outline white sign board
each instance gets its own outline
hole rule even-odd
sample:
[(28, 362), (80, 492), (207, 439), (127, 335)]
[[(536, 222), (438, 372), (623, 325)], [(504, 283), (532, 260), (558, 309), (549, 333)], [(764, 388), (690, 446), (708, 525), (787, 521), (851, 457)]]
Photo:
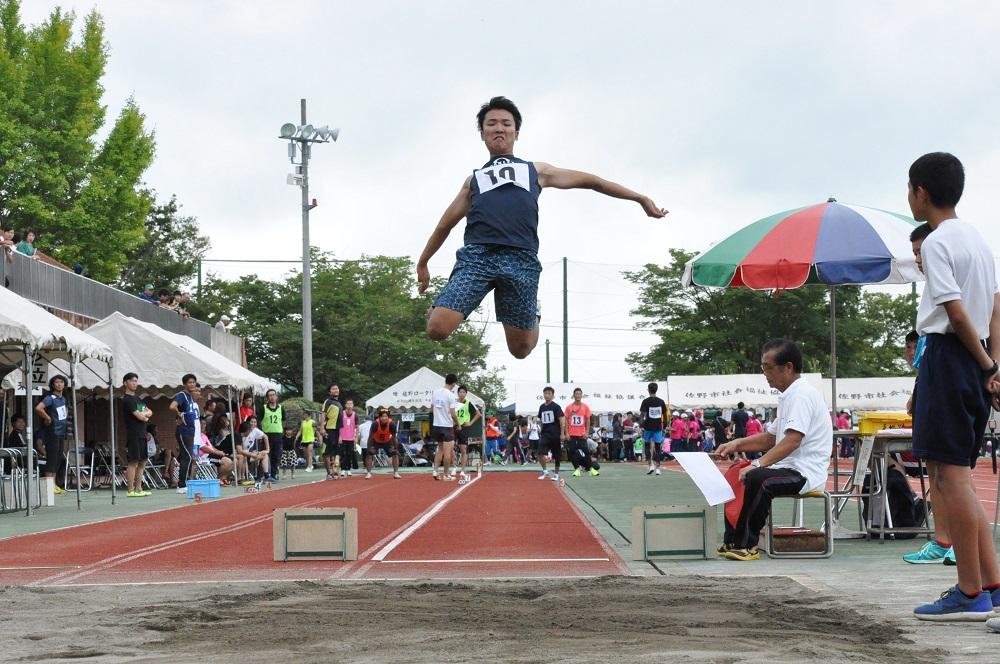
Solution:
[[(514, 395), (517, 415), (537, 415), (539, 406), (544, 402), (542, 390), (548, 385), (555, 389), (554, 401), (564, 408), (573, 401), (573, 390), (578, 387), (583, 390), (583, 402), (588, 404), (593, 414), (637, 412), (641, 403), (648, 395), (647, 382), (611, 383), (565, 383), (519, 382), (514, 385)], [(660, 382), (658, 395), (666, 400), (666, 384)]]

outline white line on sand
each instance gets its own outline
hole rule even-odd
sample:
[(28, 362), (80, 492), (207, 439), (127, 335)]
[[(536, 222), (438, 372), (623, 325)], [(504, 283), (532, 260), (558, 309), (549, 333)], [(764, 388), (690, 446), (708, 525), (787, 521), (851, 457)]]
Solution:
[(64, 565), (62, 566), (22, 566), (0, 567), (0, 571), (12, 571), (35, 570), (69, 569), (79, 569), (81, 565)]
[(475, 483), (482, 478), (478, 475), (469, 482), (461, 486), (455, 491), (446, 496), (439, 501), (419, 519), (408, 528), (401, 533), (388, 544), (374, 555), (372, 560), (382, 562), (385, 557), (427, 522), (450, 502)]

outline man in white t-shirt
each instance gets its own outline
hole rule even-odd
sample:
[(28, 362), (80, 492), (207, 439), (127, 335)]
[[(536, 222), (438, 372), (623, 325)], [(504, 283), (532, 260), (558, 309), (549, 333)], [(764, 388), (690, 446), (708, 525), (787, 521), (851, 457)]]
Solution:
[(718, 553), (723, 557), (738, 561), (759, 560), (757, 547), (760, 531), (766, 523), (772, 499), (776, 496), (800, 494), (822, 489), (826, 483), (832, 440), (832, 429), (824, 399), (817, 389), (801, 378), (802, 356), (796, 344), (789, 340), (774, 340), (766, 343), (762, 349), (761, 368), (770, 386), (780, 392), (777, 418), (761, 433), (732, 441), (719, 446), (718, 455), (731, 456), (741, 452), (765, 452), (740, 471), (740, 479), (744, 484), (743, 505), (736, 525), (726, 522), (724, 542)]
[[(438, 445), (434, 456), (433, 479), (451, 481), (455, 478), (448, 473), (453, 461), (455, 438), (455, 429), (459, 424), (456, 410), (457, 398), (454, 391), (457, 383), (457, 376), (450, 372), (445, 379), (445, 386), (437, 389), (432, 396), (432, 425), (431, 438)], [(443, 464), (443, 474), (439, 475), (438, 469)]]
[(359, 426), (359, 443), (362, 450), (367, 449), (368, 440), (372, 426), (372, 420), (368, 419)]
[(926, 459), (935, 494), (934, 512), (945, 515), (957, 565), (958, 583), (934, 602), (915, 608), (917, 619), (937, 621), (987, 621), (1000, 606), (1000, 570), (987, 519), (970, 473), (981, 451), (991, 404), (996, 408), (1000, 385), (1000, 296), (992, 251), (976, 228), (958, 218), (955, 209), (964, 190), (964, 169), (958, 158), (946, 153), (929, 153), (916, 160), (909, 169), (908, 201), (915, 220), (927, 222), (932, 230), (919, 249), (926, 283), (918, 309), (916, 330), (926, 341), (919, 367), (913, 410), (913, 454)]

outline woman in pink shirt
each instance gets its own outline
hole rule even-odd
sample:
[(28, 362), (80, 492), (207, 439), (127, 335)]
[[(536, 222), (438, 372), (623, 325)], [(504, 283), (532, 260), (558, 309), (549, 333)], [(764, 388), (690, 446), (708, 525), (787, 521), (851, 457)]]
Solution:
[(751, 411), (750, 414), (750, 419), (747, 423), (747, 437), (749, 437), (761, 433), (763, 429), (762, 425), (755, 412)]
[(673, 420), (671, 424), (670, 442), (668, 447), (665, 452), (677, 451), (681, 452), (685, 451), (685, 447), (687, 436), (687, 423), (675, 410)]
[(342, 413), (342, 424), (339, 430), (341, 469), (346, 471), (346, 476), (352, 476), (351, 469), (358, 469), (358, 465), (355, 446), (357, 434), (357, 416), (352, 399), (346, 399)]
[(687, 451), (692, 452), (698, 452), (702, 451), (701, 432), (700, 424), (697, 417), (690, 417), (688, 420), (688, 440)]

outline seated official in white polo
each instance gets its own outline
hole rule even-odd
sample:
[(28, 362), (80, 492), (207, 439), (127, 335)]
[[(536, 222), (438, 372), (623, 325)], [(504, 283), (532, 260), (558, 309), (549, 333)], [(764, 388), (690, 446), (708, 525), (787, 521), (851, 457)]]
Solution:
[(777, 416), (764, 432), (723, 444), (716, 450), (720, 456), (729, 457), (741, 452), (766, 452), (741, 470), (740, 478), (744, 485), (743, 505), (735, 527), (727, 522), (723, 544), (718, 551), (721, 556), (733, 560), (758, 560), (760, 556), (757, 549), (760, 530), (765, 525), (772, 500), (775, 496), (794, 495), (819, 490), (825, 486), (832, 446), (832, 426), (823, 397), (816, 388), (801, 378), (802, 356), (795, 343), (789, 340), (774, 340), (763, 345), (761, 367), (770, 386), (780, 391)]

